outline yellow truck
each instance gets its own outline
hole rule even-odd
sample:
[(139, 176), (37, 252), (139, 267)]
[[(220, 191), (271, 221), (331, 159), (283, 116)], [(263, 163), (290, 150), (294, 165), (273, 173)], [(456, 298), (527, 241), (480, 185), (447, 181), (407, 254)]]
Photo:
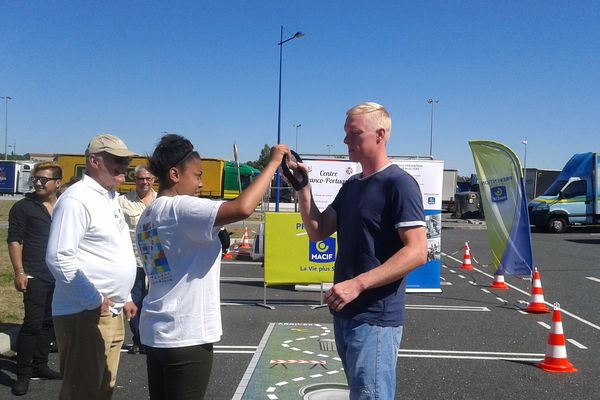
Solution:
[[(235, 162), (216, 158), (202, 158), (203, 168), (203, 185), (200, 196), (211, 198), (231, 199), (239, 196), (238, 169)], [(63, 182), (68, 182), (74, 177), (82, 178), (85, 168), (85, 155), (60, 154), (55, 156), (55, 161), (61, 165), (64, 171)], [(124, 193), (135, 190), (135, 180), (134, 171), (136, 166), (147, 163), (147, 157), (133, 157), (127, 172), (125, 183), (116, 188), (117, 192)], [(260, 171), (246, 164), (240, 164), (239, 168), (242, 190), (246, 188), (260, 172)], [(157, 183), (154, 188), (157, 189), (158, 185)]]

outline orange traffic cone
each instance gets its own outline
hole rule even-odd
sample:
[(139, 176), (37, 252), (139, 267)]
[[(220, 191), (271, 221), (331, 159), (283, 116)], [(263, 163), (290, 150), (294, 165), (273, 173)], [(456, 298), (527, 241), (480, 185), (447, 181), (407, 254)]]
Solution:
[(555, 302), (552, 320), (552, 325), (547, 342), (547, 347), (544, 360), (535, 365), (547, 372), (577, 372), (577, 370), (567, 359), (567, 355), (560, 311), (560, 305)]
[(226, 252), (223, 256), (222, 259), (233, 259), (233, 257), (230, 251), (229, 250), (228, 248)]
[(491, 283), (490, 288), (498, 290), (508, 290), (509, 288), (506, 284), (504, 280), (504, 276), (499, 268), (494, 275), (494, 280), (492, 284)]
[(550, 312), (549, 308), (545, 305), (542, 286), (539, 272), (538, 272), (537, 268), (534, 268), (533, 281), (532, 286), (532, 290), (529, 304), (525, 311), (532, 313), (546, 313)]
[(465, 242), (464, 250), (463, 263), (460, 268), (460, 269), (467, 270), (473, 270), (473, 268), (471, 262), (470, 248), (469, 247), (468, 242)]
[(238, 247), (241, 249), (250, 249), (252, 248), (250, 244), (249, 243), (248, 233), (247, 228), (244, 228), (244, 232), (242, 240), (242, 244)]

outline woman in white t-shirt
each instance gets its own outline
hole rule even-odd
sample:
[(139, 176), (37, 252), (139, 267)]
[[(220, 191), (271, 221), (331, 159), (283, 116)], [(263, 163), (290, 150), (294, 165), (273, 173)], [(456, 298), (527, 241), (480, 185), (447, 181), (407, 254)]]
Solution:
[(141, 343), (146, 346), (150, 399), (202, 399), (207, 388), (213, 357), (213, 343), (219, 341), (222, 333), (219, 290), (221, 246), (218, 234), (221, 226), (245, 219), (252, 214), (261, 200), (284, 155), (292, 156), (287, 145), (277, 145), (271, 151), (269, 163), (251, 185), (232, 201), (216, 201), (197, 197), (202, 186), (202, 161), (190, 141), (178, 135), (169, 134), (162, 137), (149, 161), (149, 169), (159, 180), (158, 197), (144, 212), (137, 226), (136, 239), (149, 283), (149, 291), (143, 303), (140, 325)]

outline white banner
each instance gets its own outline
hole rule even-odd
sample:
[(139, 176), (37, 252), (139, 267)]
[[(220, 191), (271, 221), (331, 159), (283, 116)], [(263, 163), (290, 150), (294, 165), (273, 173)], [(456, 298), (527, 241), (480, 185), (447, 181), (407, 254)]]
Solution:
[(325, 210), (328, 205), (332, 203), (343, 183), (351, 176), (360, 171), (360, 164), (348, 161), (326, 160), (303, 160), (309, 171), (309, 178), (315, 203), (321, 212)]
[(423, 205), (425, 210), (441, 210), (443, 171), (443, 161), (439, 160), (418, 160), (396, 159), (392, 159), (392, 162), (397, 165), (415, 178), (419, 185), (423, 198)]

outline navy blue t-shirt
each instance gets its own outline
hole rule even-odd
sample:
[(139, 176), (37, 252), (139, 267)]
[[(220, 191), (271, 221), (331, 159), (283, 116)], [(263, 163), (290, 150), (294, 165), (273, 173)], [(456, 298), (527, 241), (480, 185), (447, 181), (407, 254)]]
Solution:
[[(425, 226), (425, 221), (420, 188), (414, 178), (396, 165), (391, 164), (383, 169), (363, 179), (357, 174), (345, 182), (331, 205), (337, 216), (337, 232), (338, 250), (335, 265), (334, 282), (337, 283), (351, 279), (382, 264), (403, 247), (397, 229), (406, 227)], [(404, 278), (381, 287), (368, 290), (363, 293), (339, 312), (331, 311), (334, 315), (380, 326), (398, 326), (403, 324), (405, 290), (406, 282)]]

